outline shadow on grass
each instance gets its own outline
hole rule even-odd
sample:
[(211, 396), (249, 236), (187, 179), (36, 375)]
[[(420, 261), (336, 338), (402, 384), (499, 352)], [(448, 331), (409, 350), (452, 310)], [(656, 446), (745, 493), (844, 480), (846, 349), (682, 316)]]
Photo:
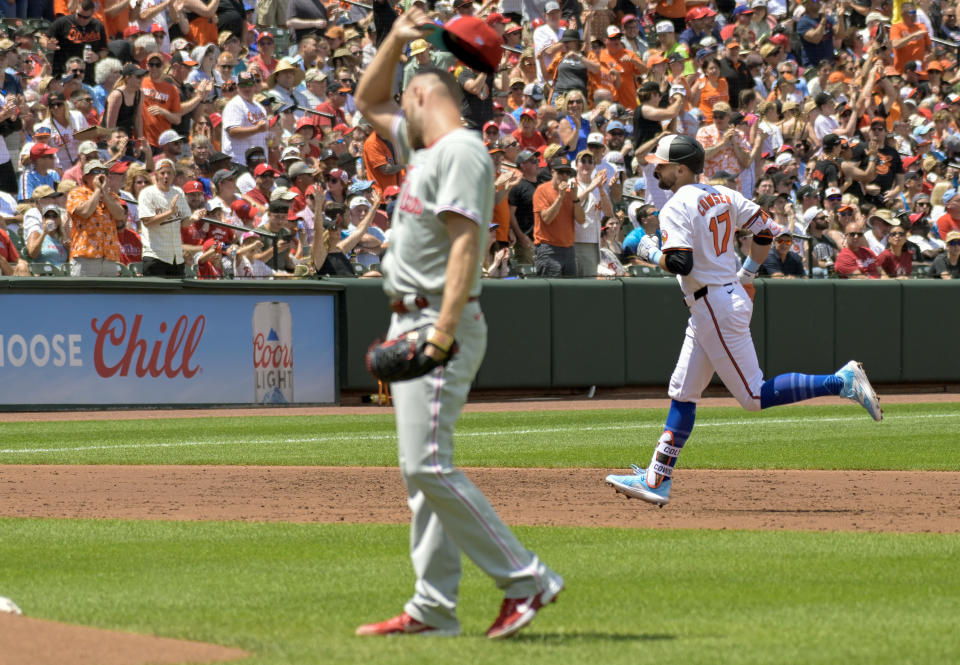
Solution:
[(646, 642), (675, 640), (678, 636), (670, 634), (651, 634), (641, 633), (637, 634), (627, 633), (610, 633), (594, 631), (586, 632), (540, 633), (531, 632), (517, 634), (509, 639), (513, 642), (534, 642), (560, 644), (567, 642), (592, 640), (610, 642)]

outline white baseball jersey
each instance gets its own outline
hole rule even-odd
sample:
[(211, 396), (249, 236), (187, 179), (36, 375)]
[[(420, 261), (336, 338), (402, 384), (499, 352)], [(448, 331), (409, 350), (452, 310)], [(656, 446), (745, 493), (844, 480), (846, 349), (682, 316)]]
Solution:
[(664, 250), (693, 251), (693, 268), (689, 275), (677, 277), (683, 291), (687, 296), (705, 285), (721, 285), (738, 281), (739, 264), (735, 251), (735, 230), (744, 229), (756, 234), (766, 229), (775, 236), (776, 225), (760, 207), (737, 191), (726, 187), (700, 184), (682, 186), (661, 209), (659, 217)]

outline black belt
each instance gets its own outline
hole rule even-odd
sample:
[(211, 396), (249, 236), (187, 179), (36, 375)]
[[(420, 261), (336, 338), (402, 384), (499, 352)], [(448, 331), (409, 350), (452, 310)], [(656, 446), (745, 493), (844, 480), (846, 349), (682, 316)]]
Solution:
[[(708, 286), (704, 286), (694, 292), (693, 296), (695, 301), (700, 299), (706, 295), (708, 291)], [(732, 283), (723, 284), (724, 287), (732, 286), (735, 282), (730, 282)]]
[[(412, 303), (413, 307), (408, 306), (403, 299), (394, 300), (390, 302), (390, 308), (394, 313), (403, 314), (411, 313), (412, 311), (424, 309), (429, 306), (429, 301), (427, 297), (419, 295), (413, 299)], [(478, 297), (474, 296), (468, 298), (467, 302), (473, 302), (478, 301)]]

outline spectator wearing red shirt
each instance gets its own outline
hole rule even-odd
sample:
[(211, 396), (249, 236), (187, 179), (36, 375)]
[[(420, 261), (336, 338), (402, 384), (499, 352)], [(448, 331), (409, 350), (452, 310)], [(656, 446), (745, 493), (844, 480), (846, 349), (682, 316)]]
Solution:
[(333, 119), (321, 116), (317, 116), (316, 123), (318, 127), (326, 127), (331, 128), (336, 125), (341, 124), (347, 124), (347, 120), (344, 108), (347, 98), (347, 94), (353, 91), (350, 87), (344, 86), (328, 85), (327, 94), (327, 101), (316, 106), (315, 110), (334, 116)]
[(877, 261), (885, 274), (889, 277), (904, 279), (908, 278), (912, 273), (912, 246), (907, 246), (906, 239), (906, 231), (899, 226), (894, 226), (887, 235), (887, 247), (878, 256)]
[(864, 224), (858, 221), (849, 223), (845, 228), (845, 235), (846, 245), (839, 253), (835, 262), (835, 268), (838, 276), (848, 278), (855, 278), (860, 279), (867, 278), (876, 279), (880, 278), (879, 266), (876, 255), (869, 248), (864, 235)]
[(960, 231), (960, 197), (957, 197), (957, 189), (949, 189), (943, 195), (942, 200), (946, 212), (936, 220), (936, 226), (937, 234), (940, 239), (944, 239), (952, 231)]
[(227, 252), (228, 246), (224, 243), (213, 238), (209, 238), (203, 242), (201, 253), (197, 256), (198, 279), (220, 279), (223, 275), (222, 255)]
[(15, 275), (29, 275), (29, 269), (25, 260), (21, 258), (10, 237), (4, 229), (0, 228), (0, 275), (6, 276)]
[[(127, 265), (138, 262), (142, 262), (142, 241), (138, 233), (127, 226), (127, 218), (117, 220), (117, 236), (120, 247), (119, 263), (123, 265)], [(121, 205), (126, 212), (128, 208), (126, 201), (121, 201)]]
[(276, 176), (280, 175), (280, 173), (267, 164), (260, 164), (254, 170), (254, 174), (256, 186), (245, 194), (242, 198), (253, 204), (261, 214), (266, 212), (269, 205), (270, 194), (273, 189)]
[(514, 131), (512, 135), (519, 143), (522, 149), (525, 149), (542, 154), (547, 144), (544, 138), (537, 129), (537, 122), (538, 118), (536, 110), (531, 109), (526, 109), (521, 113), (520, 120), (520, 128)]

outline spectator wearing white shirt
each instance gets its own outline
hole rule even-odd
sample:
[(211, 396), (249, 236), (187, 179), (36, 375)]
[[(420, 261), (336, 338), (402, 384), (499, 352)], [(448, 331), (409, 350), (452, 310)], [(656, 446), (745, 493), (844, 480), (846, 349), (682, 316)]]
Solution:
[(562, 49), (560, 42), (560, 32), (561, 8), (555, 0), (549, 0), (544, 7), (545, 17), (545, 23), (537, 28), (533, 34), (534, 49), (539, 81), (544, 82), (543, 74), (553, 59), (556, 53)]
[(73, 137), (75, 133), (88, 127), (88, 122), (80, 112), (67, 109), (66, 100), (63, 94), (58, 91), (47, 95), (48, 116), (39, 125), (50, 129), (51, 138), (49, 144), (58, 149), (56, 159), (58, 168), (65, 170), (71, 167), (78, 158), (78, 141)]
[(262, 105), (253, 100), (257, 84), (250, 72), (242, 72), (237, 76), (238, 93), (224, 108), (222, 115), (223, 136), (222, 141), (222, 152), (230, 156), (232, 162), (238, 165), (244, 165), (246, 151), (253, 147), (261, 147), (266, 155), (267, 148), (268, 124), (266, 111)]
[(833, 98), (829, 93), (821, 92), (815, 98), (815, 102), (820, 112), (814, 123), (814, 131), (818, 141), (822, 143), (824, 136), (833, 133), (839, 133), (839, 122), (832, 116), (836, 109), (836, 104)]
[(194, 221), (185, 195), (182, 189), (173, 185), (176, 166), (170, 159), (160, 159), (156, 165), (156, 184), (145, 187), (140, 193), (138, 201), (143, 247), (143, 276), (183, 278), (185, 274), (181, 228), (188, 226)]
[(578, 188), (577, 197), (581, 202), (584, 212), (584, 223), (574, 224), (575, 240), (574, 245), (578, 277), (593, 278), (597, 276), (597, 270), (600, 260), (600, 241), (601, 223), (604, 217), (611, 217), (614, 213), (613, 205), (607, 192), (607, 170), (598, 167), (594, 154), (589, 149), (580, 152), (577, 158), (577, 173), (576, 180)]

